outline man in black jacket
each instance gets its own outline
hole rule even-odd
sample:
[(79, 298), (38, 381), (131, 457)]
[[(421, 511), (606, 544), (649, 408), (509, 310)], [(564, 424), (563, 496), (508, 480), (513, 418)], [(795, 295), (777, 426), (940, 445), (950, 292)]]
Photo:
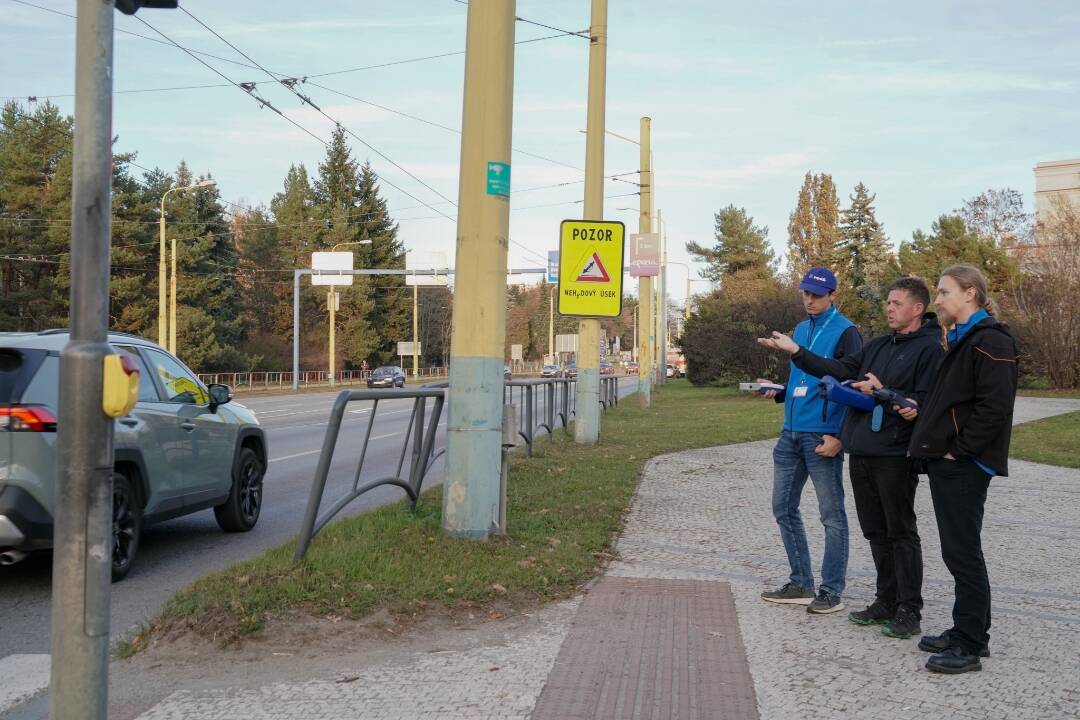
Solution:
[(987, 279), (974, 266), (958, 265), (945, 269), (939, 281), (936, 305), (944, 323), (955, 326), (947, 334), (948, 349), (935, 381), (926, 398), (910, 442), (910, 456), (928, 459), (927, 466), (944, 561), (954, 579), (955, 597), (952, 615), (953, 626), (940, 635), (922, 637), (918, 647), (933, 654), (925, 666), (935, 672), (960, 673), (981, 669), (980, 657), (988, 657), (991, 600), (990, 585), (980, 539), (989, 482), (994, 475), (1007, 476), (1013, 411), (1018, 379), (1018, 343), (1007, 327), (988, 313)]
[[(850, 621), (862, 625), (882, 625), (882, 634), (904, 640), (920, 632), (923, 563), (914, 505), (918, 477), (907, 454), (916, 409), (902, 409), (892, 403), (878, 403), (871, 412), (848, 407), (840, 438), (850, 457), (849, 471), (860, 526), (870, 545), (876, 569), (876, 598), (866, 609), (848, 614)], [(933, 313), (926, 314), (930, 299), (928, 286), (918, 278), (904, 277), (891, 284), (887, 302), (887, 315), (892, 334), (875, 337), (859, 351), (839, 359), (824, 358), (805, 349), (778, 332), (759, 343), (791, 353), (794, 365), (817, 377), (832, 376), (838, 380), (860, 380), (852, 386), (871, 396), (876, 389), (886, 388), (920, 404), (932, 384), (945, 349), (941, 346), (941, 330)]]

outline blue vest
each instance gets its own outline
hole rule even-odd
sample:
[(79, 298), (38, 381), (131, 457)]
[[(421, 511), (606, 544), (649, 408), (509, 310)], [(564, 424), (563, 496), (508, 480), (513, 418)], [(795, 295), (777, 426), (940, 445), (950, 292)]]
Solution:
[[(837, 403), (830, 403), (823, 418), (824, 399), (819, 395), (817, 384), (819, 378), (808, 374), (791, 363), (785, 395), (784, 429), (795, 432), (809, 432), (838, 434), (845, 414), (845, 407)], [(854, 324), (843, 315), (834, 306), (817, 318), (810, 317), (797, 325), (792, 337), (795, 342), (806, 349), (826, 358), (832, 358), (841, 335)], [(796, 397), (795, 392), (799, 386), (804, 386), (808, 389), (803, 397)]]

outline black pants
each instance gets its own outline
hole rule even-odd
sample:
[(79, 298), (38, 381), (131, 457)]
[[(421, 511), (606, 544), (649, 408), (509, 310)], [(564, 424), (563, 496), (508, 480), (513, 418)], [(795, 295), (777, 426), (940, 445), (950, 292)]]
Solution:
[(864, 537), (869, 541), (877, 575), (876, 583), (877, 601), (891, 608), (903, 607), (920, 617), (923, 604), (921, 592), (923, 569), (921, 546), (914, 506), (918, 477), (913, 471), (910, 460), (905, 457), (875, 457), (850, 455), (849, 470), (858, 518)]
[(987, 491), (991, 478), (972, 461), (958, 462), (943, 460), (931, 460), (928, 466), (931, 490), (940, 538), (943, 561), (954, 578), (955, 597), (952, 615), (953, 626), (949, 633), (957, 645), (970, 654), (975, 654), (988, 645), (991, 620), (991, 593), (987, 570), (981, 546), (981, 534)]

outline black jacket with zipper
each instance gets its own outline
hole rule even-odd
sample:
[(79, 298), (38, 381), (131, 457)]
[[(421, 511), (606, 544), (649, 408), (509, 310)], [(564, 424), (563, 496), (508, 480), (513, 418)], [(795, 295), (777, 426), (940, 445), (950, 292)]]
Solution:
[(921, 408), (911, 440), (910, 455), (921, 458), (941, 458), (948, 452), (958, 461), (977, 460), (993, 469), (999, 475), (1008, 476), (1007, 463), (1018, 378), (1018, 343), (1007, 326), (992, 317), (988, 317), (978, 323), (947, 351), (934, 384)]
[[(819, 377), (830, 375), (838, 380), (860, 380), (869, 372), (878, 377), (883, 386), (914, 400), (921, 406), (932, 384), (945, 351), (941, 343), (941, 329), (934, 314), (926, 313), (921, 328), (908, 334), (894, 333), (873, 338), (859, 351), (839, 359), (824, 358), (801, 347), (792, 357), (792, 361), (803, 370)], [(875, 432), (872, 426), (872, 413), (848, 407), (840, 435), (844, 450), (855, 455), (885, 457), (903, 457), (907, 455), (914, 423), (907, 421), (893, 411), (891, 404), (883, 408), (881, 429)]]

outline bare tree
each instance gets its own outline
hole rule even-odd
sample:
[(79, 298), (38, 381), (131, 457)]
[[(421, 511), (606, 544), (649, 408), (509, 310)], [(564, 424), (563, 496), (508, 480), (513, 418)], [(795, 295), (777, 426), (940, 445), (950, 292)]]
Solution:
[(988, 190), (966, 201), (962, 207), (955, 212), (964, 219), (967, 229), (993, 242), (999, 247), (1008, 247), (1030, 243), (1032, 238), (1033, 216), (1024, 209), (1022, 193), (1010, 188)]

